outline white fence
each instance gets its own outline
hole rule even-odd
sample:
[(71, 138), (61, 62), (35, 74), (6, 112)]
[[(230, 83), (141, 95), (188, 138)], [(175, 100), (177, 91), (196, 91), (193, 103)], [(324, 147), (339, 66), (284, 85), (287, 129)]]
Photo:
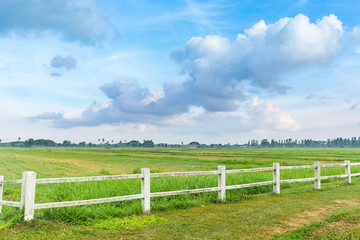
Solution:
[[(81, 177), (36, 179), (36, 173), (31, 171), (23, 172), (22, 179), (5, 181), (3, 176), (0, 176), (0, 214), (2, 205), (21, 208), (25, 208), (24, 220), (29, 221), (33, 219), (35, 210), (41, 209), (76, 206), (114, 202), (137, 199), (141, 199), (143, 212), (147, 214), (150, 210), (150, 199), (156, 197), (168, 196), (186, 194), (210, 192), (218, 191), (218, 199), (224, 202), (226, 198), (226, 190), (244, 188), (267, 185), (273, 185), (273, 192), (280, 195), (280, 183), (289, 183), (310, 181), (314, 181), (314, 189), (321, 189), (321, 180), (335, 178), (346, 178), (347, 183), (351, 183), (351, 176), (360, 176), (360, 173), (351, 174), (351, 166), (360, 165), (360, 163), (351, 163), (346, 160), (344, 164), (328, 164), (320, 165), (320, 162), (315, 162), (314, 165), (294, 166), (282, 166), (278, 163), (273, 163), (273, 167), (248, 169), (226, 170), (224, 166), (218, 166), (218, 170), (214, 171), (173, 172), (167, 173), (150, 173), (150, 168), (141, 168), (141, 174), (120, 175)], [(35, 204), (35, 192), (36, 184), (64, 183), (90, 181), (115, 180), (119, 180), (122, 179), (141, 179), (141, 194), (96, 199), (73, 201)], [(150, 179), (158, 177), (195, 176), (198, 175), (218, 175), (218, 186), (216, 187), (186, 190), (159, 192), (150, 193)], [(271, 181), (226, 186), (226, 174), (259, 172), (262, 171), (273, 171), (273, 180)], [(293, 169), (305, 169), (308, 168), (314, 168), (314, 178), (286, 179), (280, 180), (280, 170)], [(21, 197), (21, 202), (7, 201), (3, 200), (3, 187), (10, 184), (22, 184)], [(345, 174), (341, 175), (325, 176), (321, 177), (321, 168), (328, 167), (345, 167)]]

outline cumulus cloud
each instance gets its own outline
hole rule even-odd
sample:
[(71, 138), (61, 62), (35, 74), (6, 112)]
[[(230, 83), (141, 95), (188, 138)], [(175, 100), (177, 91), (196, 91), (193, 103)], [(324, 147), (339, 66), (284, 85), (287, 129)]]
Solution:
[(350, 33), (350, 39), (355, 42), (358, 43), (360, 43), (360, 26), (355, 26)]
[(257, 97), (254, 97), (251, 103), (248, 108), (248, 113), (252, 124), (259, 130), (264, 130), (291, 131), (297, 131), (301, 129), (301, 125), (293, 118), (289, 112), (283, 111), (276, 105), (268, 102), (260, 103), (259, 102)]
[[(165, 117), (171, 116), (188, 112), (190, 106), (199, 106), (210, 112), (225, 111), (231, 111), (236, 109), (237, 107), (233, 100), (234, 96), (230, 94), (226, 97), (221, 94), (217, 95), (214, 93), (213, 95), (197, 94), (193, 85), (189, 82), (180, 82), (176, 81), (168, 82), (164, 84), (163, 92), (156, 91), (141, 87), (135, 79), (117, 80), (99, 87), (110, 100), (108, 104), (99, 104), (95, 103), (82, 113), (82, 117), (77, 119), (60, 119), (54, 123), (59, 127), (69, 127), (85, 125), (90, 126), (99, 125), (103, 123), (116, 124), (114, 123), (130, 122), (141, 123), (145, 122), (157, 125), (163, 123)], [(219, 90), (219, 92), (227, 90)]]
[[(326, 64), (332, 60), (340, 49), (339, 41), (343, 33), (342, 24), (334, 14), (326, 16), (314, 23), (310, 22), (307, 16), (300, 14), (293, 18), (283, 18), (272, 24), (267, 24), (262, 20), (257, 23), (243, 34), (239, 34), (234, 41), (220, 36), (193, 37), (187, 43), (184, 50), (177, 48), (172, 51), (171, 57), (188, 77), (187, 81), (170, 81), (165, 83), (162, 91), (156, 91), (140, 86), (134, 79), (126, 80), (118, 80), (105, 84), (100, 88), (109, 99), (109, 103), (101, 104), (95, 103), (82, 113), (82, 116), (76, 119), (58, 119), (54, 122), (56, 127), (93, 126), (103, 124), (134, 123), (163, 124), (169, 117), (178, 116), (188, 112), (191, 107), (198, 107), (207, 112), (229, 112), (236, 111), (239, 107), (239, 103), (245, 100), (249, 94), (244, 90), (248, 84), (255, 88), (284, 93), (288, 87), (282, 85), (282, 74), (301, 68)], [(289, 113), (282, 111), (275, 105), (265, 103), (261, 104), (253, 104), (249, 112), (258, 124), (279, 130), (294, 131), (300, 127)], [(261, 117), (268, 117), (265, 122), (260, 122)]]
[(61, 35), (64, 40), (71, 41), (77, 41), (86, 44), (93, 44), (104, 38), (107, 31), (116, 31), (114, 27), (99, 13), (94, 0), (53, 0), (49, 1), (43, 0), (2, 0), (0, 3), (0, 33), (5, 34), (11, 32), (22, 33), (36, 33), (46, 31), (52, 31)]
[[(343, 33), (343, 29), (341, 21), (333, 14), (324, 17), (315, 23), (311, 23), (307, 16), (300, 14), (293, 18), (283, 18), (273, 24), (267, 24), (262, 20), (255, 24), (252, 28), (245, 30), (245, 34), (239, 34), (234, 42), (229, 39), (218, 36), (194, 37), (188, 41), (184, 50), (175, 49), (172, 54), (172, 59), (179, 64), (184, 72), (188, 73), (190, 77), (198, 87), (211, 85), (214, 89), (225, 88), (248, 79), (253, 86), (285, 93), (287, 87), (281, 86), (282, 74), (294, 70), (304, 67), (325, 64), (329, 62), (336, 54), (340, 49), (339, 40)], [(211, 87), (205, 89), (209, 91)]]

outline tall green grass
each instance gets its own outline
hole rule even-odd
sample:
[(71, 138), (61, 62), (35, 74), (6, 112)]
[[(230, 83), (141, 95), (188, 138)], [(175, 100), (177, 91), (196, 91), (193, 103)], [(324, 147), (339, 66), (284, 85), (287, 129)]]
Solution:
[[(129, 179), (125, 180), (116, 180), (89, 182), (49, 184), (36, 184), (36, 203), (41, 203), (82, 200), (100, 198), (137, 194), (141, 193), (141, 184), (140, 179)], [(35, 210), (35, 218), (44, 219), (62, 220), (66, 222), (79, 223), (83, 224), (87, 222), (102, 219), (142, 214), (140, 199), (120, 202), (100, 204), (84, 206), (49, 209)], [(217, 186), (218, 176), (188, 176), (186, 177), (173, 177), (151, 178), (151, 192), (160, 192), (204, 188), (213, 187)], [(192, 194), (174, 196), (151, 198), (151, 211), (164, 211), (187, 208), (191, 206), (197, 206), (216, 203), (219, 202), (217, 192)], [(226, 186), (258, 182), (272, 181), (272, 171), (260, 172), (234, 174), (226, 174)], [(227, 190), (226, 202), (231, 203), (236, 202), (250, 197), (255, 194), (263, 193), (272, 191), (272, 185), (239, 189)], [(292, 170), (281, 170), (281, 179), (293, 179), (314, 177), (314, 169), (296, 169)], [(20, 201), (20, 185), (5, 185), (4, 190), (4, 200)], [(1, 220), (14, 220), (19, 219), (19, 213), (17, 209), (3, 206), (3, 212), (0, 216)], [(290, 189), (296, 186), (296, 190), (301, 192), (301, 189), (311, 189), (313, 182), (303, 182), (301, 183), (290, 183), (281, 185), (281, 190)], [(336, 167), (332, 168), (322, 168), (321, 176), (344, 174), (344, 167)], [(330, 183), (333, 181), (345, 181), (345, 179), (330, 179), (328, 180), (322, 180), (322, 183)], [(352, 166), (352, 172), (360, 172), (360, 166)]]

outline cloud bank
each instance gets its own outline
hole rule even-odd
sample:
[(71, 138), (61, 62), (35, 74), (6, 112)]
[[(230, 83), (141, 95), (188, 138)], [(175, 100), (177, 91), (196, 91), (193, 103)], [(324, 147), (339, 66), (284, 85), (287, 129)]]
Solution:
[[(163, 124), (167, 118), (187, 113), (191, 107), (198, 107), (207, 112), (231, 112), (236, 111), (249, 94), (243, 87), (249, 85), (253, 88), (285, 94), (287, 87), (282, 84), (282, 75), (301, 68), (325, 65), (330, 62), (341, 48), (339, 43), (344, 31), (340, 20), (332, 14), (312, 23), (307, 16), (300, 14), (292, 18), (283, 18), (272, 24), (266, 24), (263, 19), (232, 41), (225, 37), (211, 35), (203, 37), (193, 37), (187, 43), (184, 49), (176, 48), (171, 52), (171, 59), (178, 64), (182, 72), (188, 76), (188, 81), (170, 81), (165, 83), (162, 91), (155, 91), (139, 86), (135, 79), (125, 80), (118, 80), (104, 84), (100, 88), (109, 99), (109, 103), (101, 104), (95, 103), (82, 113), (82, 116), (76, 119), (58, 119), (54, 121), (55, 127), (66, 128), (78, 126), (96, 126), (102, 124), (137, 123), (156, 124)], [(275, 105), (253, 103), (248, 112), (249, 116), (260, 122), (262, 118), (267, 118), (264, 127), (270, 127), (279, 130), (285, 130), (295, 131), (300, 127), (288, 112), (283, 112)]]
[(13, 32), (18, 33), (22, 35), (32, 33), (38, 33), (46, 31), (54, 32), (61, 35), (62, 38), (67, 41), (76, 41), (85, 44), (93, 44), (103, 39), (107, 31), (115, 31), (114, 27), (99, 13), (94, 0), (53, 0), (49, 1), (45, 0), (2, 0), (0, 3), (0, 34), (7, 34)]

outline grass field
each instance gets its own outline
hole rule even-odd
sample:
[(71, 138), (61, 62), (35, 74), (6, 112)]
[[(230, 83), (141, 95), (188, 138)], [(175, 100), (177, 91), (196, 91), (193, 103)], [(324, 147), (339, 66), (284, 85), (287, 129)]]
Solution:
[[(347, 185), (344, 179), (322, 181), (322, 191), (313, 191), (313, 183), (281, 184), (281, 196), (272, 195), (272, 186), (267, 186), (227, 191), (227, 202), (223, 204), (218, 202), (216, 193), (208, 193), (156, 198), (152, 199), (151, 206), (152, 214), (142, 216), (140, 200), (87, 206), (39, 210), (35, 211), (35, 220), (30, 223), (21, 222), (22, 216), (17, 209), (3, 206), (3, 211), (0, 215), (0, 239), (37, 239), (41, 237), (48, 239), (97, 239), (101, 238), (120, 239), (219, 239), (259, 238), (300, 239), (306, 238), (317, 239), (341, 238), (348, 239), (360, 237), (359, 223), (360, 177), (353, 178), (353, 184)], [(0, 148), (0, 175), (4, 175), (6, 180), (20, 178), (23, 171), (29, 170), (37, 172), (37, 178), (139, 173), (141, 168), (148, 167), (153, 172), (216, 170), (218, 165), (224, 165), (228, 169), (271, 167), (274, 161), (284, 165), (307, 165), (319, 160), (323, 163), (341, 163), (345, 160), (360, 162), (360, 149), (165, 149), (44, 149), (16, 149)], [(140, 179), (130, 179), (128, 180), (37, 185), (36, 203), (62, 201), (80, 200), (140, 193)], [(217, 176), (195, 176), (191, 177), (163, 178), (152, 179), (151, 192), (210, 187), (217, 186)], [(272, 180), (272, 172), (237, 174), (227, 175), (227, 185)], [(281, 179), (313, 177), (313, 169), (281, 170)], [(6, 185), (4, 189), (4, 199), (20, 201), (20, 186)], [(344, 174), (344, 168), (322, 169), (322, 175)], [(360, 172), (360, 168), (352, 167), (352, 171)]]

